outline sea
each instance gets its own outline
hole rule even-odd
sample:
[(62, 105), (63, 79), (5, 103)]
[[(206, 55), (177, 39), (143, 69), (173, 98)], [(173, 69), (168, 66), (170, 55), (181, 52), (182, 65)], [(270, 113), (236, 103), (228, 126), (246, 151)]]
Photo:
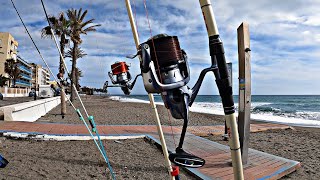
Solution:
[[(269, 122), (291, 125), (296, 126), (309, 127), (313, 127), (320, 128), (320, 95), (252, 95), (251, 112), (251, 118), (258, 121)], [(216, 95), (198, 95), (189, 111), (211, 114), (223, 115), (223, 110), (220, 96)], [(114, 100), (118, 100), (124, 102), (149, 103), (148, 95), (137, 95), (123, 96), (111, 96), (110, 98)], [(155, 100), (156, 104), (164, 104), (160, 95), (154, 95)], [(234, 98), (236, 110), (238, 106), (238, 97), (236, 94)]]

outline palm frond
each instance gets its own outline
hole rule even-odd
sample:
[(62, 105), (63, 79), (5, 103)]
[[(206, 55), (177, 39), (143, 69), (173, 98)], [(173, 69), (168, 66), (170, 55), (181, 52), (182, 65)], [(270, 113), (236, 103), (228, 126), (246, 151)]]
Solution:
[(81, 24), (80, 25), (81, 29), (82, 28), (89, 24), (94, 23), (92, 22), (96, 19), (91, 19)]
[(49, 26), (44, 27), (41, 31), (41, 38), (50, 38), (48, 37), (52, 38), (51, 27)]
[(80, 16), (82, 12), (82, 8), (80, 8), (76, 17), (79, 21), (80, 17)]
[(96, 25), (94, 25), (87, 28), (83, 30), (83, 33), (87, 34), (85, 33), (92, 31), (96, 31), (96, 28), (94, 27), (98, 27), (102, 25), (98, 24)]
[[(76, 59), (82, 58), (87, 55), (84, 51), (84, 50), (81, 49), (81, 47), (78, 47), (75, 49), (75, 53)], [(71, 48), (65, 53), (65, 57), (72, 58), (73, 58), (73, 48)]]
[(79, 20), (82, 22), (84, 18), (88, 12), (86, 9), (85, 11), (81, 16)]

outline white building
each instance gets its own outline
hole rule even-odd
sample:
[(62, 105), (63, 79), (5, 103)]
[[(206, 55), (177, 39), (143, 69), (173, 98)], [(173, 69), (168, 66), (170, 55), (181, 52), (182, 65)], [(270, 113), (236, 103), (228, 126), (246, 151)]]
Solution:
[(40, 65), (33, 63), (29, 64), (32, 66), (32, 88), (34, 89), (38, 89), (39, 85), (49, 85), (50, 77), (50, 75), (48, 69), (44, 68)]

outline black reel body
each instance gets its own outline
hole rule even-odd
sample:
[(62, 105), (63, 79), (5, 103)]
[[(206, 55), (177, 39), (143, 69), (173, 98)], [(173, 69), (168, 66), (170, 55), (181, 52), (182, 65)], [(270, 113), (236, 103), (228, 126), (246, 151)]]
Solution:
[(141, 57), (140, 66), (145, 88), (148, 93), (160, 93), (164, 102), (166, 108), (170, 110), (172, 116), (177, 119), (183, 119), (184, 122), (178, 147), (176, 149), (176, 153), (170, 153), (170, 160), (180, 166), (193, 167), (199, 167), (203, 166), (205, 162), (203, 159), (187, 153), (182, 148), (188, 123), (188, 107), (191, 106), (200, 88), (204, 77), (207, 72), (217, 70), (216, 66), (212, 66), (203, 70), (195, 86), (191, 89), (187, 85), (190, 79), (190, 73), (186, 52), (180, 48), (179, 42), (177, 36), (169, 36), (165, 34), (161, 34), (151, 38), (147, 42), (140, 44), (140, 49), (138, 53)]

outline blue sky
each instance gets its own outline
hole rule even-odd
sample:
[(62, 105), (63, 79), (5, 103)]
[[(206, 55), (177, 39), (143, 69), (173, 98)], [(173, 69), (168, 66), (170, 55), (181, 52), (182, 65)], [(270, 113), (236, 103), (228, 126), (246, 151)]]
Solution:
[[(248, 22), (250, 27), (252, 57), (252, 94), (320, 94), (320, 10), (320, 1), (308, 0), (284, 0), (280, 1), (272, 0), (261, 0), (257, 1), (249, 0), (215, 0), (212, 5), (217, 21), (220, 34), (225, 46), (227, 60), (233, 63), (233, 79), (234, 93), (238, 94), (238, 62), (236, 30), (243, 20)], [(126, 61), (131, 64), (131, 72), (134, 76), (139, 73), (138, 59), (133, 60), (125, 59), (126, 55), (136, 53), (124, 0), (97, 0), (93, 1), (81, 0), (58, 0), (52, 1), (44, 0), (49, 15), (55, 15), (70, 8), (78, 8), (89, 9), (87, 19), (96, 18), (95, 22), (102, 25), (97, 31), (83, 36), (83, 43), (81, 47), (89, 55), (78, 61), (79, 68), (83, 71), (84, 76), (80, 84), (84, 86), (101, 87), (108, 78), (107, 73), (110, 69), (110, 65), (116, 61)], [(210, 60), (207, 35), (198, 0), (163, 0), (159, 1), (153, 0), (147, 0), (147, 6), (153, 35), (164, 33), (178, 36), (181, 46), (188, 54), (191, 73), (191, 80), (188, 85), (192, 87), (196, 81), (201, 70), (209, 66)], [(46, 25), (45, 16), (41, 6), (40, 0), (15, 0), (16, 5), (28, 27), (39, 48), (56, 75), (59, 57), (52, 39), (40, 39), (40, 29)], [(9, 0), (1, 0), (0, 5), (0, 13), (1, 21), (0, 32), (9, 32), (19, 41), (18, 54), (28, 61), (43, 64), (21, 24)], [(142, 0), (134, 0), (135, 7), (132, 0), (132, 7), (136, 14), (141, 43), (145, 41), (150, 37), (149, 29)], [(214, 83), (214, 75), (207, 75), (199, 94), (217, 94), (217, 89)], [(133, 94), (146, 94), (140, 78), (133, 90)], [(108, 91), (112, 94), (122, 94), (121, 89), (111, 87)], [(70, 68), (71, 63), (67, 60)]]

